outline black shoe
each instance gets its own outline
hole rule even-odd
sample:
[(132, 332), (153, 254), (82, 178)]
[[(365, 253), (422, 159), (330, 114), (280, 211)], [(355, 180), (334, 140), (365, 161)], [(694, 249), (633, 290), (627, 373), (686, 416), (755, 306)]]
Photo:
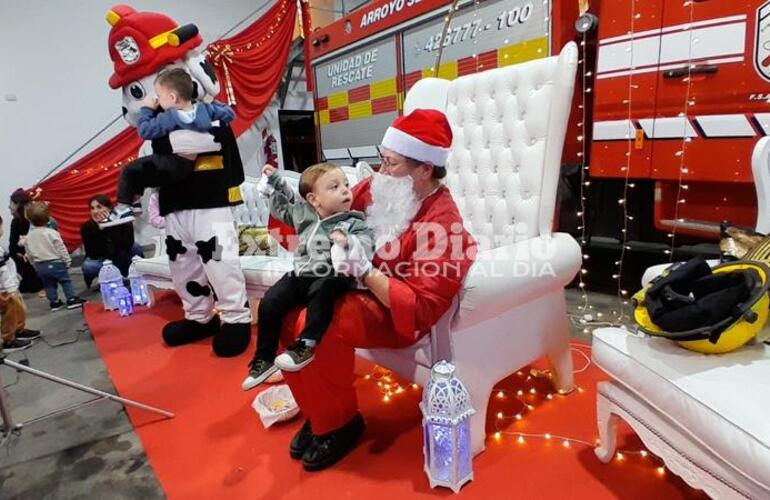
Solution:
[(58, 311), (64, 308), (64, 304), (61, 300), (57, 300), (50, 302), (50, 310), (53, 312)]
[(19, 339), (31, 340), (39, 338), (41, 336), (41, 332), (39, 331), (28, 329), (23, 329), (16, 333), (16, 338)]
[(32, 341), (18, 338), (14, 340), (9, 342), (3, 342), (2, 347), (2, 353), (6, 354), (26, 349), (32, 346)]
[(301, 370), (314, 359), (315, 346), (307, 346), (301, 338), (287, 347), (287, 349), (275, 359), (274, 363), (280, 370), (288, 372), (295, 372)]
[(221, 357), (233, 357), (245, 352), (248, 347), (251, 337), (251, 324), (250, 323), (224, 323), (214, 337), (212, 344), (212, 348), (216, 356)]
[(305, 453), (312, 444), (315, 437), (312, 432), (310, 421), (306, 420), (300, 429), (295, 435), (290, 444), (290, 454), (291, 458), (297, 460), (302, 459)]
[(303, 466), (306, 471), (319, 471), (327, 468), (335, 464), (351, 451), (365, 430), (365, 423), (360, 413), (356, 413), (356, 415), (346, 424), (342, 427), (321, 436), (316, 436), (312, 444), (305, 452), (302, 457)]
[(79, 297), (73, 297), (69, 299), (67, 299), (66, 308), (71, 310), (72, 309), (82, 308), (84, 303), (86, 302), (85, 300)]
[(254, 359), (249, 364), (249, 372), (242, 384), (242, 390), (249, 390), (259, 385), (264, 382), (269, 380), (272, 375), (278, 373), (278, 368), (273, 364), (268, 361), (258, 359)]
[(220, 330), (220, 321), (218, 316), (214, 315), (208, 323), (204, 324), (196, 321), (184, 319), (167, 323), (163, 328), (162, 335), (164, 341), (168, 346), (173, 347), (190, 343), (215, 335)]

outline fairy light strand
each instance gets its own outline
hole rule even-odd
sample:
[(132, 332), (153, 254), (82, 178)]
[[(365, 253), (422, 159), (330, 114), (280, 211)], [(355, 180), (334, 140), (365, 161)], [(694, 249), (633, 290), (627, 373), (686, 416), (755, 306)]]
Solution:
[(622, 283), (624, 262), (627, 250), (631, 250), (628, 244), (628, 237), (629, 221), (633, 219), (628, 210), (628, 191), (635, 186), (629, 182), (632, 159), (632, 145), (636, 138), (632, 136), (632, 104), (633, 90), (638, 87), (633, 82), (633, 76), (635, 69), (634, 53), (635, 33), (635, 22), (638, 17), (635, 8), (636, 0), (631, 0), (630, 43), (628, 48), (630, 64), (630, 70), (628, 78), (628, 90), (626, 102), (627, 108), (627, 147), (625, 164), (621, 169), (624, 174), (623, 197), (617, 201), (621, 205), (623, 218), (621, 233), (621, 247), (619, 259), (614, 263), (618, 266), (616, 272), (612, 277), (617, 281), (617, 294), (620, 302), (618, 319), (621, 324), (624, 320), (628, 303), (628, 292), (623, 287)]
[(685, 165), (685, 161), (687, 146), (692, 140), (688, 135), (689, 111), (689, 107), (695, 103), (691, 102), (692, 70), (693, 66), (692, 62), (693, 30), (692, 25), (694, 18), (694, 4), (693, 0), (686, 0), (682, 6), (689, 7), (689, 41), (687, 65), (687, 74), (683, 79), (686, 83), (685, 97), (684, 102), (684, 109), (681, 115), (683, 119), (683, 136), (680, 150), (674, 154), (680, 157), (677, 190), (673, 222), (673, 227), (668, 235), (671, 241), (669, 249), (664, 251), (668, 256), (669, 262), (673, 262), (678, 224), (684, 221), (680, 219), (680, 205), (685, 203), (683, 191), (688, 191), (689, 185), (683, 184), (684, 175), (690, 171)]
[[(583, 304), (578, 308), (586, 312), (593, 308), (590, 302), (584, 278), (588, 273), (585, 262), (590, 258), (585, 248), (587, 243), (586, 224), (586, 191), (591, 182), (587, 179), (588, 169), (586, 158), (586, 140), (581, 140), (581, 151), (577, 153), (581, 160), (580, 181), (580, 211), (578, 212), (579, 222), (578, 230), (580, 235), (581, 257), (581, 265), (578, 276), (578, 284)], [(582, 68), (582, 91), (580, 108), (581, 112), (581, 118), (578, 124), (579, 132), (585, 139), (586, 107), (588, 84), (590, 74), (587, 68), (587, 33), (583, 31), (580, 46), (580, 56)], [(583, 333), (589, 333), (585, 329)]]

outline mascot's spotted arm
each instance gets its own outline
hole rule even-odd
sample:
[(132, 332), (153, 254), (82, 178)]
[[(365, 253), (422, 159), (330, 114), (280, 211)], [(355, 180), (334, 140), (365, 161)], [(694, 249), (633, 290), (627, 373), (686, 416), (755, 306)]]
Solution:
[[(243, 168), (235, 137), (229, 126), (218, 123), (207, 133), (179, 130), (152, 141), (152, 152), (158, 154), (196, 154), (197, 158), (192, 174), (175, 184), (162, 186), (159, 191), (160, 214), (166, 218), (166, 245), (173, 282), (184, 306), (185, 319), (168, 323), (163, 330), (163, 338), (168, 346), (177, 346), (213, 336), (212, 348), (215, 354), (224, 357), (235, 356), (247, 349), (250, 339), (251, 314), (248, 305), (244, 279), (237, 255), (238, 243), (231, 207), (242, 203), (239, 186), (244, 180)], [(135, 127), (144, 100), (154, 92), (153, 85), (158, 73), (169, 67), (183, 67), (193, 79), (196, 100), (210, 102), (219, 92), (219, 85), (212, 67), (196, 49), (203, 41), (194, 24), (180, 26), (172, 19), (160, 13), (138, 12), (126, 5), (116, 5), (105, 16), (111, 27), (108, 39), (109, 53), (114, 66), (114, 73), (109, 80), (110, 87), (123, 91), (123, 116)], [(150, 160), (143, 164), (149, 175), (155, 167)]]

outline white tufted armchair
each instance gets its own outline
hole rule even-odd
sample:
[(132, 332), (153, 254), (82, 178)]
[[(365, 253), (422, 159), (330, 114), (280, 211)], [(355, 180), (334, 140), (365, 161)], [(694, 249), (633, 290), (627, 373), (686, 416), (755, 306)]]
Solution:
[(446, 182), (462, 214), (467, 229), (478, 239), (480, 251), (455, 305), (423, 340), (410, 348), (395, 350), (359, 350), (359, 354), (423, 385), (427, 382), (432, 364), (441, 359), (451, 359), (457, 367), (457, 373), (469, 390), (476, 413), (470, 421), (473, 453), (483, 452), (488, 399), (495, 384), (538, 358), (546, 355), (552, 368), (556, 389), (566, 392), (574, 387), (564, 286), (571, 281), (579, 269), (581, 257), (579, 245), (570, 235), (552, 232), (561, 157), (574, 86), (577, 58), (577, 47), (571, 42), (557, 56), (461, 77), (453, 81), (429, 78), (418, 81), (406, 96), (405, 114), (416, 108), (433, 107), (446, 112), (455, 136), (448, 162)]

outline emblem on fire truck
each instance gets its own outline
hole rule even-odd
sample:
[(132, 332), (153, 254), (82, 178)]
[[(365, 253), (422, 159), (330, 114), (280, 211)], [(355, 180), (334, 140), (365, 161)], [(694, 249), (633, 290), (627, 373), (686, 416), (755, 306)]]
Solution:
[(770, 81), (770, 0), (768, 0), (757, 9), (757, 17), (755, 39), (755, 47), (754, 62), (755, 68), (760, 76), (765, 80)]

